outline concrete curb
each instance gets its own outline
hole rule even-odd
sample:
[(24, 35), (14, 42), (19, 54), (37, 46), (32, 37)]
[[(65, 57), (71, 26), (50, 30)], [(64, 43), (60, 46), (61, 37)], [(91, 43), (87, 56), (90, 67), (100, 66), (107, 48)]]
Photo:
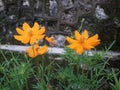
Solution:
[[(0, 45), (0, 49), (4, 50), (17, 51), (15, 52), (25, 53), (26, 49), (30, 46), (16, 45)], [(59, 55), (64, 54), (65, 51), (64, 48), (50, 47), (48, 47), (48, 54), (55, 54)], [(106, 57), (110, 57), (108, 56), (112, 57), (115, 57), (120, 56), (120, 52), (107, 52), (105, 56)], [(88, 52), (88, 55), (91, 56), (93, 55), (95, 51), (92, 50)], [(97, 51), (97, 53), (103, 52), (101, 51)]]

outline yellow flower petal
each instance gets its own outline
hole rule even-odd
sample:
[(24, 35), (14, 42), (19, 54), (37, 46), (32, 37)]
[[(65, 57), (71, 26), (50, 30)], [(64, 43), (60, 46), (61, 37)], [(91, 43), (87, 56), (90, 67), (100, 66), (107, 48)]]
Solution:
[(37, 38), (38, 40), (42, 40), (45, 36), (46, 35), (41, 35), (37, 36)]
[(41, 55), (47, 52), (48, 51), (48, 47), (46, 46), (44, 46), (38, 49), (38, 54)]
[(55, 43), (54, 41), (54, 38), (52, 37), (47, 37), (45, 38), (53, 47)]
[(101, 43), (99, 42), (101, 41), (97, 40), (90, 43), (90, 44), (95, 47), (97, 45)]
[(16, 29), (17, 33), (21, 35), (24, 34), (24, 31), (17, 27)]
[(32, 58), (33, 58), (37, 56), (35, 55), (32, 48), (28, 48), (26, 51), (27, 54)]
[(14, 34), (14, 38), (19, 41), (20, 41), (24, 44), (27, 44), (29, 42), (30, 38), (27, 36), (15, 35)]
[(89, 50), (95, 47), (88, 43), (85, 43), (83, 47), (84, 47), (85, 50)]
[(76, 30), (74, 33), (75, 38), (76, 40), (80, 40), (81, 38), (81, 37), (80, 33)]
[(38, 40), (36, 38), (32, 37), (31, 37), (30, 41), (30, 45), (37, 43), (38, 43)]
[(25, 24), (24, 22), (22, 27), (24, 31), (29, 31), (31, 28), (28, 23), (25, 22)]
[(14, 35), (14, 38), (19, 41), (21, 41), (23, 39), (21, 35)]
[(26, 36), (21, 37), (24, 38), (20, 41), (24, 44), (28, 44), (30, 39), (30, 37), (26, 35)]
[(31, 58), (33, 58), (39, 55), (38, 54), (39, 45), (36, 44), (32, 46), (27, 49), (26, 52)]
[(88, 31), (86, 30), (82, 33), (82, 37), (84, 37), (84, 39), (88, 39)]
[(77, 52), (75, 53), (82, 54), (84, 52), (84, 48), (81, 46), (79, 46), (75, 51)]
[(79, 46), (75, 43), (73, 44), (68, 45), (68, 47), (72, 49), (75, 49)]
[(71, 44), (71, 43), (75, 43), (76, 41), (73, 39), (67, 36), (66, 38), (67, 42)]
[(90, 41), (95, 40), (99, 39), (98, 38), (98, 34), (95, 34), (95, 35), (89, 38)]
[(38, 32), (38, 34), (42, 34), (45, 33), (45, 27), (41, 27), (41, 28)]
[(91, 37), (87, 40), (87, 43), (93, 46), (95, 46), (99, 44), (100, 44), (100, 40), (98, 38), (98, 34), (95, 35)]
[(32, 31), (33, 29), (36, 33), (39, 29), (39, 24), (36, 22), (35, 21), (33, 28), (32, 26)]

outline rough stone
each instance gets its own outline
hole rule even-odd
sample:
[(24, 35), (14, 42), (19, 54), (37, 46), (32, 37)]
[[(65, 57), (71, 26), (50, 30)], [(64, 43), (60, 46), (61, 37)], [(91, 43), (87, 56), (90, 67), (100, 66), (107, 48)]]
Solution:
[(98, 4), (95, 11), (95, 14), (96, 18), (101, 20), (106, 19), (108, 19), (108, 15), (106, 15), (104, 10), (105, 9), (101, 8)]
[(49, 4), (50, 14), (52, 16), (56, 16), (58, 12), (58, 5), (56, 1), (57, 0), (49, 0), (49, 2), (50, 6)]
[(0, 12), (4, 10), (4, 4), (2, 0), (0, 0)]
[(24, 6), (28, 6), (29, 8), (30, 4), (29, 0), (24, 0), (22, 4)]
[(52, 36), (55, 38), (55, 46), (58, 47), (64, 47), (65, 45), (66, 37), (62, 35), (56, 35)]
[(61, 2), (62, 6), (66, 8), (67, 9), (72, 8), (74, 6), (72, 0), (61, 0)]

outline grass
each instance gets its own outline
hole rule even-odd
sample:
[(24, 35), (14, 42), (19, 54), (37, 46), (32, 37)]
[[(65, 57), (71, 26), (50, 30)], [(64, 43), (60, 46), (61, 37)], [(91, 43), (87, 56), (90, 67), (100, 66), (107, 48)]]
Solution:
[[(108, 65), (109, 57), (107, 60), (103, 57), (104, 53), (94, 53), (94, 55), (92, 56), (88, 56), (88, 54), (86, 53), (82, 55), (75, 54), (75, 52), (67, 48), (65, 50), (66, 52), (61, 56), (63, 60), (61, 61), (55, 61), (53, 60), (54, 58), (54, 56), (46, 55), (39, 56), (33, 59), (29, 58), (26, 54), (21, 54), (16, 52), (6, 51), (0, 51), (0, 90), (104, 90), (103, 88), (107, 81), (108, 88), (105, 89), (108, 90), (119, 90), (119, 81), (120, 81), (117, 77), (117, 75), (115, 78), (115, 71), (113, 74), (113, 70), (108, 70), (106, 66)], [(49, 56), (53, 58), (51, 58), (50, 60)]]

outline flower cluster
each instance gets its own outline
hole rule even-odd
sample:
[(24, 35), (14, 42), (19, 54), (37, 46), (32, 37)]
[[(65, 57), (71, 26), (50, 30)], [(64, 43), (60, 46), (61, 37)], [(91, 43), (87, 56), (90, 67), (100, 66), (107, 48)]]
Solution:
[[(42, 46), (39, 46), (38, 43), (39, 41), (44, 39), (44, 36), (45, 38), (51, 45), (52, 46), (54, 46), (55, 41), (53, 37), (47, 37), (47, 36), (45, 37), (45, 27), (40, 27), (38, 23), (36, 21), (33, 26), (34, 27), (31, 27), (25, 22), (22, 27), (22, 29), (21, 29), (17, 27), (16, 30), (19, 35), (14, 35), (14, 38), (24, 44), (28, 44), (33, 45), (27, 49), (26, 52), (31, 58), (33, 58), (39, 55), (41, 55), (47, 52), (48, 51), (48, 47), (46, 45)], [(85, 30), (84, 31), (81, 35), (78, 31), (77, 29), (74, 33), (74, 39), (68, 36), (66, 38), (67, 42), (71, 45), (68, 45), (68, 48), (73, 49), (76, 53), (80, 54), (84, 54), (82, 53), (86, 50), (90, 50), (99, 44), (100, 44), (100, 40), (98, 38), (98, 34), (95, 35), (89, 38), (88, 32), (89, 31)]]
[[(23, 22), (22, 28), (23, 29), (21, 29), (17, 27), (16, 30), (19, 35), (14, 35), (14, 38), (19, 41), (22, 41), (20, 42), (24, 44), (28, 44), (33, 45), (27, 49), (26, 52), (31, 58), (33, 58), (39, 55), (41, 55), (47, 52), (48, 51), (48, 47), (45, 45), (40, 47), (38, 44), (39, 41), (44, 39), (45, 35), (44, 32), (45, 34), (45, 27), (40, 27), (38, 23), (36, 21), (33, 26), (34, 27), (30, 27), (28, 23), (27, 25), (26, 21), (24, 24)], [(46, 40), (49, 40), (47, 41), (53, 44), (51, 45), (54, 45), (54, 39), (52, 39), (52, 43), (51, 40), (51, 36), (50, 38), (46, 37)]]

